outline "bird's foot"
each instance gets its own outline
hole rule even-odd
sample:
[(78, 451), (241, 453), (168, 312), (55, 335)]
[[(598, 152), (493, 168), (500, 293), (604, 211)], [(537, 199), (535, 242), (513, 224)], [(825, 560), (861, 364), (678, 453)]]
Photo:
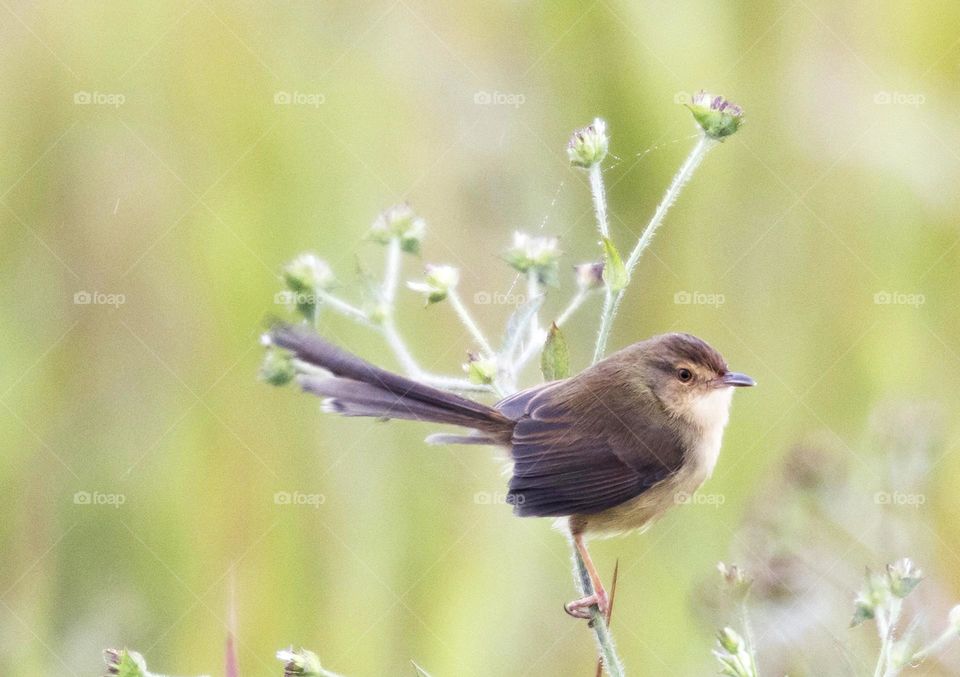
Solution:
[(588, 619), (592, 619), (592, 613), (590, 608), (595, 605), (599, 608), (601, 614), (605, 619), (609, 611), (609, 600), (605, 590), (601, 589), (592, 594), (570, 602), (564, 605), (564, 609), (567, 614), (576, 618)]

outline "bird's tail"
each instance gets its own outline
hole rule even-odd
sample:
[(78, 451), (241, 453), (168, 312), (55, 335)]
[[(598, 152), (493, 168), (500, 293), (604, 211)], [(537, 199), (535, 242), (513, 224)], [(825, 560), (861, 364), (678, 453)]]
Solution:
[[(273, 326), (268, 335), (272, 344), (290, 351), (300, 360), (327, 371), (330, 375), (301, 375), (298, 380), (305, 391), (327, 398), (325, 404), (328, 410), (348, 416), (362, 416), (386, 419), (396, 418), (455, 425), (474, 429), (479, 432), (462, 441), (483, 439), (483, 443), (502, 443), (509, 439), (515, 422), (491, 407), (421, 383), (377, 367), (303, 329), (284, 324)], [(456, 436), (437, 436), (437, 442), (446, 443), (460, 441)]]

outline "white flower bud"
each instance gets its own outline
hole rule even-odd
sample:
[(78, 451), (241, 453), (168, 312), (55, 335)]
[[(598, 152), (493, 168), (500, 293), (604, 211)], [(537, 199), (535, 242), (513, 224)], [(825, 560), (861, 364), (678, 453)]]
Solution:
[(596, 164), (601, 163), (608, 153), (609, 140), (606, 133), (604, 120), (596, 118), (592, 124), (574, 132), (569, 141), (567, 149), (568, 157), (572, 165), (583, 168), (589, 168)]
[(522, 232), (515, 232), (513, 244), (505, 253), (505, 259), (510, 266), (522, 273), (535, 272), (540, 283), (552, 285), (556, 284), (558, 263), (561, 252), (558, 248), (558, 239), (550, 237), (534, 237)]
[(691, 103), (687, 105), (697, 123), (708, 137), (716, 140), (720, 140), (735, 133), (744, 121), (742, 108), (720, 96), (714, 96), (702, 90), (693, 96)]
[(426, 295), (428, 305), (439, 302), (445, 299), (449, 293), (459, 282), (459, 272), (455, 267), (444, 265), (427, 265), (426, 274), (424, 282), (408, 282), (408, 288)]
[(387, 244), (394, 238), (398, 238), (404, 251), (413, 254), (419, 254), (420, 244), (425, 235), (426, 225), (423, 219), (415, 215), (411, 208), (406, 204), (400, 204), (392, 207), (381, 213), (374, 222), (369, 232), (369, 237), (380, 244)]
[(488, 359), (482, 358), (474, 354), (469, 354), (467, 363), (462, 365), (470, 381), (477, 384), (486, 385), (492, 384), (497, 375), (498, 370), (498, 366), (495, 359)]

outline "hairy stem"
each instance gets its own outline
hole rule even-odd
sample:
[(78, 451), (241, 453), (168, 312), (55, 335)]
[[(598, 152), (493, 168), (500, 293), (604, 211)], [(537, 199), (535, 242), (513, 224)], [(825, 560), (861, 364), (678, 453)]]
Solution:
[[(602, 613), (596, 605), (591, 608), (592, 617), (590, 624), (593, 629), (603, 663), (604, 670), (609, 677), (623, 677), (623, 666), (614, 646), (614, 642)], [(575, 568), (575, 577), (577, 585), (585, 596), (593, 594), (594, 590), (589, 574), (581, 556), (574, 546), (573, 553)]]
[[(639, 238), (625, 265), (628, 277), (631, 276), (643, 253), (649, 245), (669, 210), (702, 161), (708, 151), (719, 142), (701, 134), (696, 144), (673, 179), (658, 207)], [(625, 288), (614, 294), (608, 290), (601, 317), (601, 323), (593, 358), (594, 363), (603, 358), (612, 325), (626, 289)]]
[(450, 289), (447, 293), (447, 297), (458, 317), (477, 343), (488, 357), (493, 356), (494, 352), (489, 343), (469, 313), (455, 289)]
[[(547, 332), (541, 328), (539, 329), (536, 337), (531, 337), (524, 349), (515, 361), (511, 370), (514, 376), (534, 357), (541, 351), (547, 336)], [(574, 296), (555, 321), (557, 327), (562, 327), (582, 305), (583, 303), (590, 294), (590, 290), (585, 290), (581, 289)]]

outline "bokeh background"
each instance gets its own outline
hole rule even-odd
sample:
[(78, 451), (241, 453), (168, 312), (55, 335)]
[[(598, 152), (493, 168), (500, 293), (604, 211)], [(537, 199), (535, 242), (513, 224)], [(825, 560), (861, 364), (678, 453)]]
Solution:
[[(407, 200), (429, 223), (422, 259), (405, 258), (405, 280), (419, 277), (424, 261), (459, 265), (464, 295), (507, 293), (516, 279), (499, 257), (516, 229), (559, 235), (569, 264), (597, 257), (596, 238), (585, 177), (569, 167), (563, 150), (570, 131), (602, 115), (613, 138), (606, 173), (614, 238), (628, 250), (693, 142), (695, 126), (679, 101), (702, 86), (728, 96), (746, 109), (749, 124), (709, 155), (642, 261), (613, 334), (613, 346), (678, 328), (705, 337), (762, 387), (738, 394), (721, 461), (705, 492), (716, 500), (676, 510), (645, 535), (597, 543), (594, 555), (606, 573), (619, 557), (621, 573), (614, 629), (631, 675), (710, 674), (713, 626), (698, 601), (717, 561), (742, 548), (742, 525), (751, 512), (777, 510), (787, 494), (763, 491), (797, 442), (825, 439), (864, 480), (837, 518), (858, 514), (871, 524), (855, 549), (836, 548), (809, 589), (832, 586), (848, 601), (865, 566), (882, 566), (882, 546), (901, 539), (904, 520), (929, 546), (913, 554), (937, 580), (943, 604), (960, 597), (960, 549), (956, 410), (960, 380), (959, 192), (960, 6), (946, 0), (923, 3), (861, 2), (421, 2), (227, 3), (218, 1), (65, 3), (0, 1), (0, 273), (3, 338), (0, 342), (0, 674), (97, 674), (105, 646), (126, 645), (144, 652), (152, 668), (174, 674), (222, 674), (224, 638), (234, 606), (242, 675), (279, 674), (275, 651), (291, 644), (315, 649), (331, 669), (350, 675), (409, 675), (411, 658), (436, 675), (592, 675), (594, 647), (588, 631), (560, 611), (572, 592), (567, 545), (546, 520), (516, 520), (499, 499), (505, 483), (486, 449), (425, 447), (429, 427), (321, 417), (315, 400), (257, 382), (263, 318), (287, 311), (273, 303), (282, 265), (300, 251), (315, 250), (332, 264), (354, 300), (357, 261), (378, 272), (384, 251), (362, 237), (379, 209)], [(899, 471), (881, 472), (869, 422), (880, 402), (920, 401), (942, 412), (939, 441), (911, 505), (881, 505), (874, 493), (902, 491)], [(399, 325), (424, 367), (457, 375), (471, 342), (448, 309), (401, 290)], [(871, 633), (846, 630), (850, 607), (821, 609), (798, 604), (780, 620), (815, 625), (827, 659), (794, 663), (795, 674), (863, 674), (834, 644), (871, 645)], [(379, 336), (332, 315), (324, 320), (328, 333), (364, 356), (397, 366)], [(599, 309), (595, 300), (567, 328), (575, 369), (588, 362)], [(495, 337), (512, 309), (508, 303), (470, 304), (481, 325)], [(276, 491), (323, 495), (321, 506), (275, 504)], [(923, 420), (882, 415), (909, 444)], [(574, 285), (565, 275), (546, 312), (556, 312)], [(720, 296), (722, 303), (677, 303), (683, 292)]]

